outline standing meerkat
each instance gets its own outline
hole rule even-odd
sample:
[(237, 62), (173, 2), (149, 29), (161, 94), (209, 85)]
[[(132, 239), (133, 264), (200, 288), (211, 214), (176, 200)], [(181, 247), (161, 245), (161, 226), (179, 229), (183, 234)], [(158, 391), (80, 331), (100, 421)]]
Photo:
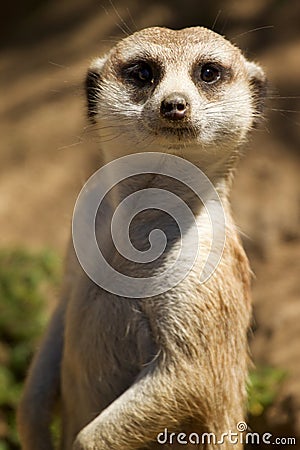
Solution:
[[(149, 233), (154, 228), (164, 228), (169, 238), (166, 254), (149, 266), (142, 264), (130, 264), (116, 251), (107, 231), (112, 212), (119, 202), (137, 190), (155, 188), (173, 191), (192, 209), (201, 240), (194, 266), (184, 279), (167, 291), (145, 298), (121, 297), (100, 287), (85, 274), (71, 249), (61, 299), (44, 339), (31, 367), (18, 413), (19, 428), (23, 450), (53, 450), (49, 428), (56, 398), (60, 397), (62, 424), (61, 450), (127, 450), (151, 448), (181, 448), (183, 439), (191, 433), (214, 433), (219, 439), (225, 432), (237, 431), (236, 425), (245, 417), (246, 385), (248, 360), (247, 333), (251, 316), (249, 266), (231, 215), (229, 197), (233, 172), (243, 143), (262, 110), (266, 83), (263, 71), (257, 64), (247, 61), (239, 49), (217, 34), (200, 26), (176, 31), (157, 27), (139, 31), (117, 43), (106, 56), (95, 60), (89, 69), (86, 82), (89, 117), (100, 134), (104, 159), (109, 162), (125, 155), (146, 152), (175, 155), (191, 163), (209, 178), (222, 203), (226, 217), (225, 243), (221, 260), (212, 275), (203, 283), (198, 282), (204, 255), (207, 250), (208, 224), (204, 206), (190, 190), (172, 178), (153, 173), (127, 179), (110, 193), (100, 220), (96, 224), (96, 231), (105, 244), (107, 257), (117, 269), (132, 277), (158, 275), (173, 260), (178, 249), (178, 237), (164, 213), (153, 209), (138, 214), (130, 231), (133, 244), (140, 249), (147, 249)], [(215, 442), (195, 444), (195, 436), (184, 448), (231, 448), (233, 444), (227, 440), (222, 444)], [(156, 438), (167, 430), (172, 434), (161, 444)], [(240, 442), (235, 448), (243, 448)]]

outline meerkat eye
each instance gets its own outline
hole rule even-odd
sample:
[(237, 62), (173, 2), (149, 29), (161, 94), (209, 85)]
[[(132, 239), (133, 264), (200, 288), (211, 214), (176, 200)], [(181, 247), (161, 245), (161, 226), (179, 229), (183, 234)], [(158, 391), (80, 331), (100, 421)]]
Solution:
[(154, 81), (154, 77), (153, 72), (151, 67), (148, 63), (142, 62), (141, 63), (137, 63), (130, 67), (126, 68), (127, 75), (126, 77), (130, 80), (143, 86), (144, 85), (152, 84)]
[(202, 66), (200, 76), (202, 81), (204, 81), (206, 83), (213, 83), (219, 80), (221, 75), (220, 69), (214, 65), (210, 63), (209, 63)]
[(152, 82), (153, 80), (153, 76), (151, 68), (149, 65), (144, 65), (140, 67), (136, 74), (139, 80), (141, 81), (148, 82)]

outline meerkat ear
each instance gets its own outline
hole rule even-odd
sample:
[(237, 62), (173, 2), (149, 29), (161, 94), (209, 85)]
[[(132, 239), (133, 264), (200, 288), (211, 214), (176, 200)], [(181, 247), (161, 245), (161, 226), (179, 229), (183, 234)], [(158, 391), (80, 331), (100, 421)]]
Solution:
[(87, 114), (89, 119), (94, 123), (94, 117), (97, 113), (97, 105), (98, 93), (101, 88), (101, 75), (103, 67), (107, 59), (107, 55), (102, 58), (97, 58), (93, 60), (91, 65), (88, 70), (85, 81), (85, 86), (87, 102)]
[(259, 117), (261, 117), (264, 110), (267, 93), (267, 89), (268, 87), (267, 83), (267, 79), (263, 70), (259, 65), (253, 62), (246, 61), (246, 67), (251, 88), (253, 95), (255, 108), (256, 114), (257, 112), (256, 119), (253, 121), (255, 126), (259, 121)]

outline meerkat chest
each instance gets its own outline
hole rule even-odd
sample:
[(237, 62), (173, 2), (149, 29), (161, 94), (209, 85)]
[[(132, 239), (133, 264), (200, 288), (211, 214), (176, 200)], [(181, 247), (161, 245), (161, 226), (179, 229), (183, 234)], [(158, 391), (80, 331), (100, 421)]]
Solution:
[(136, 298), (146, 298), (156, 296), (168, 291), (185, 279), (191, 272), (200, 274), (199, 280), (203, 282), (208, 278), (218, 263), (221, 255), (225, 236), (225, 214), (215, 187), (208, 179), (198, 180), (198, 169), (196, 174), (187, 173), (192, 187), (171, 176), (156, 175), (152, 173), (134, 177), (128, 177), (121, 187), (112, 188), (104, 197), (99, 194), (99, 188), (111, 182), (110, 178), (97, 180), (90, 188), (85, 190), (89, 196), (81, 195), (74, 212), (73, 229), (73, 240), (78, 258), (87, 275), (99, 286), (110, 293), (123, 297)]
[(166, 276), (176, 276), (177, 272), (188, 271), (193, 269), (199, 272), (207, 259), (212, 245), (213, 232), (210, 218), (204, 207), (199, 215), (187, 214), (188, 207), (181, 209), (176, 207), (159, 210), (153, 207), (134, 213), (125, 211), (114, 218), (115, 212), (110, 208), (99, 220), (99, 225), (97, 229), (97, 238), (99, 246), (106, 260), (112, 267), (128, 276), (143, 277), (166, 272)]

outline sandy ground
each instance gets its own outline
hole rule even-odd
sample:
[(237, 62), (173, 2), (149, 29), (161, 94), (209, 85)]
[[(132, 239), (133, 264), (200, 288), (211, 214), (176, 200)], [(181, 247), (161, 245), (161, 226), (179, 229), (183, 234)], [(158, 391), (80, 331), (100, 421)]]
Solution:
[[(120, 1), (114, 3), (118, 14), (108, 2), (94, 1), (65, 0), (61, 3), (48, 1), (28, 15), (12, 19), (11, 10), (6, 10), (8, 23), (2, 29), (0, 56), (1, 119), (0, 182), (0, 246), (19, 245), (36, 248), (51, 246), (63, 255), (69, 233), (72, 210), (78, 193), (85, 180), (99, 166), (100, 158), (97, 143), (88, 137), (84, 110), (85, 102), (82, 84), (87, 66), (92, 57), (99, 55), (121, 35), (122, 19), (132, 29), (153, 25), (164, 25), (172, 27), (201, 24), (211, 27), (216, 19), (215, 29), (231, 38), (253, 58), (258, 60), (266, 70), (272, 87), (267, 112), (268, 119), (253, 137), (241, 162), (234, 186), (233, 205), (236, 220), (244, 234), (243, 239), (255, 276), (253, 287), (255, 330), (251, 345), (255, 363), (265, 363), (286, 369), (288, 374), (275, 404), (267, 413), (262, 431), (300, 437), (300, 360), (299, 356), (300, 314), (299, 255), (300, 247), (299, 136), (300, 35), (298, 31), (300, 20), (300, 4), (296, 1), (266, 1), (239, 2), (235, 0), (220, 3), (216, 0), (205, 7), (193, 0), (156, 2)], [(250, 31), (265, 26), (262, 30)]]

